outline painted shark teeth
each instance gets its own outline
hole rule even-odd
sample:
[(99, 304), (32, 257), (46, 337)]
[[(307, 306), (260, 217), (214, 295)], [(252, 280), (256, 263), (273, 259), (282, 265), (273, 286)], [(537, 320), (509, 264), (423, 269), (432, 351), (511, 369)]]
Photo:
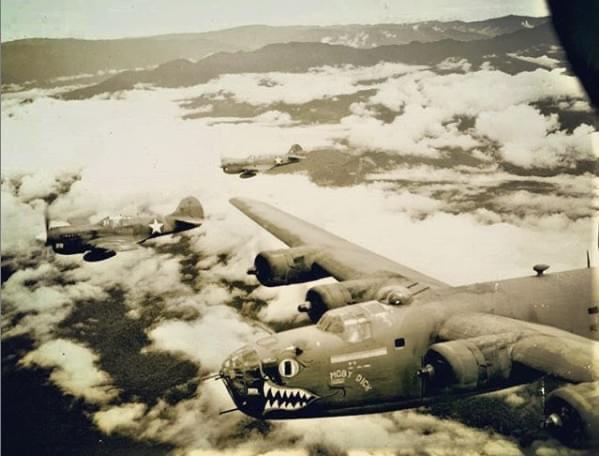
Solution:
[(303, 408), (313, 399), (317, 398), (318, 396), (303, 389), (299, 388), (288, 388), (265, 381), (263, 388), (263, 394), (266, 401), (265, 404), (264, 412), (275, 410), (294, 411)]

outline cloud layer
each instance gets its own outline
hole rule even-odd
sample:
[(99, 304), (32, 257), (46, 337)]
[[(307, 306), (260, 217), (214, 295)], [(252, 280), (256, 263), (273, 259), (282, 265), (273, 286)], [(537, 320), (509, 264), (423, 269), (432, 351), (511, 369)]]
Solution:
[[(584, 252), (593, 241), (592, 220), (597, 214), (588, 193), (593, 177), (585, 171), (567, 175), (560, 169), (590, 158), (586, 143), (591, 127), (582, 126), (570, 132), (560, 129), (559, 118), (531, 104), (542, 99), (569, 100), (581, 97), (577, 82), (556, 69), (511, 76), (497, 71), (469, 71), (461, 61), (458, 72), (440, 75), (430, 70), (391, 65), (368, 68), (317, 69), (307, 74), (238, 75), (182, 90), (134, 90), (121, 97), (66, 102), (31, 93), (6, 94), (3, 99), (2, 253), (11, 276), (3, 276), (3, 338), (27, 334), (35, 346), (22, 360), (22, 366), (49, 368), (51, 381), (68, 394), (89, 402), (94, 422), (103, 433), (174, 444), (184, 453), (215, 448), (259, 454), (278, 447), (292, 451), (353, 451), (389, 447), (407, 452), (442, 452), (450, 445), (463, 453), (509, 454), (556, 445), (545, 441), (526, 448), (515, 437), (421, 411), (310, 421), (263, 423), (237, 414), (217, 415), (232, 405), (220, 382), (200, 382), (200, 377), (216, 370), (229, 352), (263, 334), (262, 324), (281, 329), (307, 323), (294, 311), (310, 284), (274, 289), (263, 288), (244, 273), (258, 251), (283, 245), (232, 208), (226, 200), (239, 195), (264, 200), (365, 247), (449, 283), (460, 284), (529, 274), (532, 263), (547, 262), (556, 271), (584, 266)], [(78, 257), (45, 257), (35, 236), (43, 230), (43, 211), (48, 204), (53, 219), (149, 211), (168, 212), (187, 194), (200, 198), (208, 217), (202, 228), (172, 239), (160, 239), (143, 248), (92, 265)], [(248, 181), (220, 173), (220, 156), (283, 153), (295, 142), (310, 150), (330, 150), (345, 154), (348, 164), (358, 156), (371, 171), (354, 186), (338, 187), (318, 185), (306, 173), (262, 175)], [(182, 120), (187, 111), (180, 102), (199, 96), (232, 95), (236, 101), (266, 106), (275, 102), (298, 103), (360, 91), (365, 85), (378, 90), (366, 100), (353, 104), (340, 123), (300, 125), (280, 116), (264, 115), (245, 123), (214, 123), (215, 119)], [(513, 174), (502, 162), (522, 168), (541, 167), (547, 175)], [(444, 161), (449, 150), (460, 150), (468, 156), (468, 164)], [(369, 152), (386, 150), (385, 166), (378, 166)], [(383, 120), (383, 107), (393, 114)], [(33, 103), (19, 104), (31, 95)]]

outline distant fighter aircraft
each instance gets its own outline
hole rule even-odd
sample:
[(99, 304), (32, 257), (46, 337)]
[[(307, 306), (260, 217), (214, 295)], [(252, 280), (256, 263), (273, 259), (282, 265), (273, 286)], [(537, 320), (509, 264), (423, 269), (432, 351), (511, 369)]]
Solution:
[(287, 153), (283, 155), (267, 156), (250, 156), (249, 158), (237, 160), (229, 159), (223, 159), (221, 162), (221, 167), (226, 174), (238, 174), (242, 178), (247, 178), (254, 177), (257, 173), (267, 171), (282, 166), (297, 162), (305, 158), (305, 152), (299, 144), (293, 144)]
[(547, 376), (558, 380), (562, 385), (546, 396), (544, 424), (558, 436), (572, 442), (597, 442), (599, 437), (599, 276), (597, 267), (545, 275), (546, 265), (534, 265), (535, 276), (453, 287), (366, 250), (304, 221), (262, 202), (235, 198), (232, 204), (291, 248), (258, 253), (251, 271), (266, 286), (288, 285), (332, 276), (340, 282), (311, 287), (298, 310), (307, 312), (316, 325), (284, 331), (259, 340), (234, 352), (225, 360), (219, 373), (238, 409), (251, 416), (264, 419), (280, 419), (349, 415), (404, 409), (444, 400), (452, 400), (530, 382)]
[(55, 227), (50, 227), (49, 216), (45, 216), (46, 235), (45, 244), (60, 254), (76, 254), (85, 253), (83, 257), (85, 261), (99, 261), (107, 259), (115, 255), (119, 251), (131, 250), (148, 240), (164, 235), (185, 231), (200, 226), (203, 221), (204, 215), (203, 209), (199, 201), (193, 197), (187, 197), (182, 200), (174, 212), (165, 216), (107, 217), (94, 224), (86, 223)]

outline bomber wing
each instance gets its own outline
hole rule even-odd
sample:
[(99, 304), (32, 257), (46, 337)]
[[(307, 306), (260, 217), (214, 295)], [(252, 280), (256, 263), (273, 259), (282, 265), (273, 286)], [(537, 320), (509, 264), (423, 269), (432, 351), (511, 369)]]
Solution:
[(316, 262), (319, 266), (336, 279), (341, 281), (362, 278), (366, 276), (378, 276), (401, 277), (407, 280), (407, 286), (414, 286), (419, 285), (421, 289), (444, 287), (449, 286), (433, 278), (367, 250), (305, 221), (282, 211), (266, 203), (244, 198), (232, 198), (231, 203), (246, 215), (290, 247), (307, 246), (314, 246), (321, 250)]
[(478, 313), (466, 313), (455, 315), (447, 319), (439, 330), (438, 337), (442, 340), (448, 341), (493, 335), (504, 335), (509, 336), (510, 344), (510, 354), (512, 361), (570, 382), (578, 383), (599, 380), (599, 342), (562, 330), (547, 326), (490, 314)]
[(107, 237), (103, 237), (91, 240), (88, 243), (96, 249), (115, 252), (132, 250), (138, 247), (138, 243), (144, 238), (137, 240), (132, 237), (116, 236), (109, 236)]

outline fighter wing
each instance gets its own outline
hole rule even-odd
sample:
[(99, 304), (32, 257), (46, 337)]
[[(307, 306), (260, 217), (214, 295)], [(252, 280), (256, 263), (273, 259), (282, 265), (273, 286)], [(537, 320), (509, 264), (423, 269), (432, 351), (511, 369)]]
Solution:
[(547, 326), (490, 314), (474, 313), (466, 313), (453, 316), (446, 320), (439, 330), (438, 337), (446, 341), (472, 338), (491, 335), (504, 336), (509, 346), (509, 350), (512, 362), (520, 364), (550, 375), (575, 383), (599, 380), (599, 342), (562, 330)]
[(116, 236), (110, 236), (108, 237), (103, 237), (94, 239), (88, 242), (92, 246), (96, 249), (101, 250), (118, 252), (132, 250), (138, 247), (138, 243), (144, 239), (136, 239), (132, 237)]
[(290, 247), (307, 246), (317, 247), (321, 252), (316, 261), (319, 266), (332, 276), (341, 281), (360, 278), (367, 276), (380, 276), (401, 277), (407, 280), (406, 286), (412, 287), (419, 285), (422, 289), (448, 286), (442, 282), (362, 248), (311, 224), (262, 202), (241, 198), (232, 198), (231, 203), (246, 215)]

